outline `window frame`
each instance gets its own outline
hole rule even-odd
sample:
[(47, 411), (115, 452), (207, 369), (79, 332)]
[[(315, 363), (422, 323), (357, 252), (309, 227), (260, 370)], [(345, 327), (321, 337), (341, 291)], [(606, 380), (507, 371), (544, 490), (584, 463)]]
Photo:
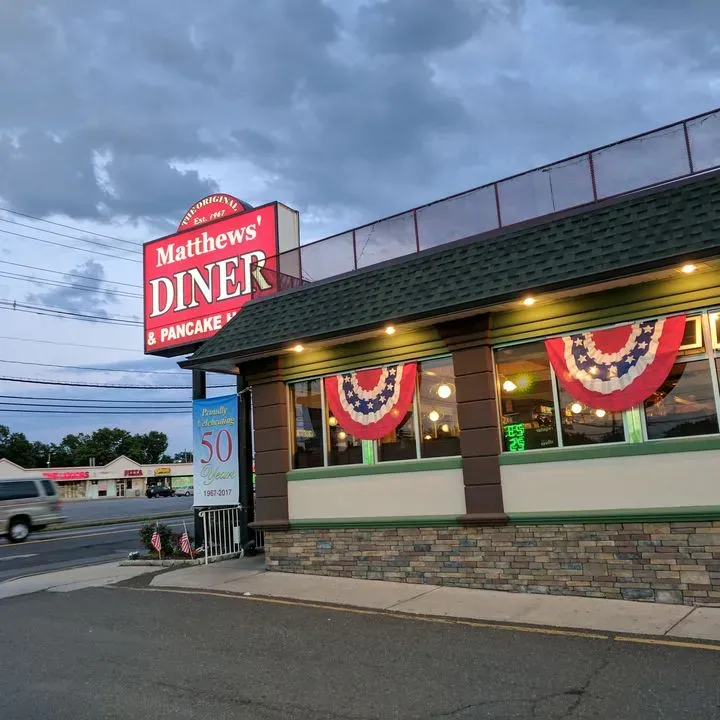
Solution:
[[(347, 467), (381, 467), (386, 464), (413, 463), (424, 460), (438, 458), (423, 458), (420, 415), (420, 375), (422, 363), (438, 360), (448, 360), (451, 366), (453, 361), (452, 354), (446, 352), (418, 359), (398, 360), (397, 363), (408, 362), (416, 362), (418, 366), (418, 372), (415, 382), (412, 405), (413, 419), (413, 428), (415, 435), (415, 458), (380, 461), (379, 456), (379, 441), (373, 440), (361, 441), (363, 448), (363, 462), (347, 465)], [(327, 419), (329, 411), (327, 406), (324, 380), (328, 377), (332, 377), (343, 371), (334, 372), (290, 381), (286, 383), (288, 402), (288, 424), (291, 435), (289, 453), (290, 471), (312, 469), (310, 468), (294, 468), (294, 449), (296, 441), (294, 418), (295, 406), (294, 397), (294, 386), (300, 383), (320, 379), (321, 406), (323, 429), (322, 436), (323, 464), (316, 466), (316, 469), (345, 467), (341, 465), (329, 465), (330, 429)], [(384, 365), (375, 364), (361, 369), (376, 369)], [(372, 452), (366, 452), (366, 442), (372, 446)], [(460, 457), (460, 452), (456, 455), (439, 456), (441, 457)], [(455, 402), (457, 414), (457, 398)]]
[[(720, 361), (720, 338), (715, 324), (711, 322), (712, 315), (720, 315), (720, 306), (710, 306), (705, 308), (686, 311), (687, 320), (698, 318), (699, 329), (696, 336), (701, 338), (705, 349), (703, 353), (678, 357), (674, 363), (709, 362), (710, 376), (717, 417), (720, 426), (720, 376), (716, 361)], [(625, 444), (632, 444), (666, 442), (666, 438), (648, 438), (646, 415), (642, 403), (622, 412), (623, 426), (625, 439), (621, 441), (571, 447), (614, 447)], [(493, 358), (493, 375), (496, 391), (496, 406), (500, 447), (503, 448), (502, 410), (500, 400), (500, 388), (496, 357), (496, 351), (511, 347), (521, 346), (559, 336), (557, 333), (492, 346)], [(562, 436), (561, 413), (559, 398), (559, 384), (554, 370), (548, 358), (554, 406), (554, 415), (556, 427), (557, 446), (553, 448), (540, 448), (523, 451), (523, 454), (556, 451), (568, 448), (565, 444)], [(624, 321), (601, 326), (594, 329), (604, 329), (622, 326), (633, 320)], [(720, 436), (720, 430), (716, 433), (687, 436), (689, 438), (708, 438)], [(681, 346), (686, 349), (695, 349), (702, 346), (697, 344)], [(501, 449), (501, 455), (517, 454)], [(633, 437), (633, 429), (639, 430), (638, 437)]]

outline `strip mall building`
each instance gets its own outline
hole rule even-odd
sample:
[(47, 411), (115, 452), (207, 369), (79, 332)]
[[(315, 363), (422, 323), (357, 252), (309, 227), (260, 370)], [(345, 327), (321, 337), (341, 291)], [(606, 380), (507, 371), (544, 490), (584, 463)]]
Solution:
[(0, 478), (20, 479), (25, 478), (44, 478), (53, 480), (57, 483), (61, 497), (65, 499), (96, 499), (118, 497), (138, 497), (144, 495), (148, 486), (160, 484), (172, 487), (180, 491), (187, 491), (193, 487), (193, 463), (156, 464), (144, 465), (124, 456), (121, 456), (105, 465), (82, 466), (61, 468), (24, 468), (6, 459), (0, 459)]
[[(318, 272), (313, 283), (253, 300), (181, 365), (196, 370), (246, 374), (252, 387), (257, 492), (255, 526), (265, 531), (266, 564), (272, 570), (528, 592), (688, 603), (720, 602), (720, 430), (719, 426), (720, 300), (720, 123), (716, 112), (642, 137), (642, 143), (616, 145), (444, 201), (444, 217), (436, 203), (332, 239), (335, 248), (352, 247), (353, 265), (342, 275)], [(530, 207), (523, 217), (512, 197), (523, 197)], [(416, 247), (402, 251), (405, 226)], [(383, 248), (397, 256), (381, 263)]]

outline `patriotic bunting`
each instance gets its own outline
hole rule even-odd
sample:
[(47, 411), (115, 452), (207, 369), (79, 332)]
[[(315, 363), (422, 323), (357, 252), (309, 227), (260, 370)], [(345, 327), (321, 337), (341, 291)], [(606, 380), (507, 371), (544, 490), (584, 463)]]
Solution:
[(548, 356), (559, 381), (572, 397), (594, 409), (601, 409), (611, 412), (619, 412), (640, 404), (660, 387), (668, 375), (675, 361), (684, 333), (686, 319), (684, 315), (648, 320), (607, 329), (576, 334), (545, 340)]
[(366, 440), (377, 440), (392, 432), (403, 420), (412, 403), (415, 387), (417, 367), (415, 361), (373, 369), (351, 372), (325, 378), (325, 389), (328, 405), (338, 423), (346, 432), (359, 439)]

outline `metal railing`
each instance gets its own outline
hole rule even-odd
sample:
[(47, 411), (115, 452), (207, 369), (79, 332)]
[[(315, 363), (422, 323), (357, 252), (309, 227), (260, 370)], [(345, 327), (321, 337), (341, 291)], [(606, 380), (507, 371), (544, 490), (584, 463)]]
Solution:
[[(706, 172), (720, 167), (720, 108), (684, 120), (445, 198), (339, 234), (303, 245), (299, 248), (268, 259), (268, 266), (300, 283), (300, 278), (310, 282), (328, 278), (422, 250), (572, 208), (586, 205), (678, 179)], [(277, 282), (278, 290), (296, 286), (287, 281)], [(256, 296), (275, 292), (275, 287)]]
[(228, 508), (206, 509), (200, 511), (199, 515), (203, 523), (203, 536), (204, 540), (203, 547), (205, 564), (229, 557), (242, 554), (240, 536), (241, 506)]

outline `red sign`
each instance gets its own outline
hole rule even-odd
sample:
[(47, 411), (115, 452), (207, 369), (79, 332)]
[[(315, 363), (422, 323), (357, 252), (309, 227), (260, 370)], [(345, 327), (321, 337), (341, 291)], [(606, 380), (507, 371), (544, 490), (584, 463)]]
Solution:
[(143, 470), (141, 469), (126, 469), (124, 472), (124, 476), (127, 477), (133, 477), (142, 476), (143, 474)]
[(226, 217), (232, 214), (252, 209), (251, 207), (242, 201), (232, 196), (225, 194), (215, 194), (206, 197), (194, 204), (188, 211), (179, 225), (178, 230), (194, 227)]
[(89, 472), (85, 471), (69, 471), (65, 472), (42, 472), (43, 477), (55, 480), (64, 480), (85, 479), (89, 479)]
[(144, 324), (145, 352), (162, 354), (169, 349), (195, 344), (206, 340), (222, 328), (252, 296), (253, 284), (259, 291), (273, 288), (278, 244), (277, 203), (271, 203), (197, 228), (193, 227), (144, 245)]

